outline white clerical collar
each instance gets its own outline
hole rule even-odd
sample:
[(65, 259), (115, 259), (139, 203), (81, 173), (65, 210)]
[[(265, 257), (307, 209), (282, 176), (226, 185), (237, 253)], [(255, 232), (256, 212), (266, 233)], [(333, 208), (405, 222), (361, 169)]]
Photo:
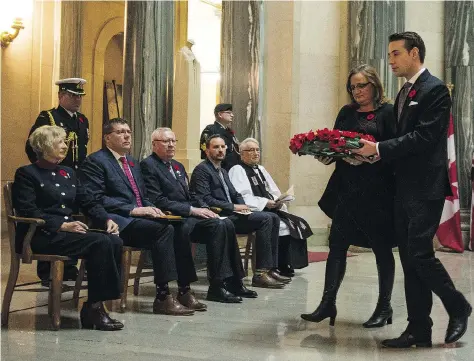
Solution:
[(412, 78), (408, 80), (409, 83), (414, 84), (419, 77), (426, 69), (427, 68), (421, 68), (423, 69), (419, 69), (421, 70), (415, 74)]
[(116, 159), (118, 161), (120, 161), (121, 156), (122, 157), (126, 157), (126, 155), (122, 155), (118, 153), (111, 149), (112, 148), (107, 147), (109, 150), (113, 155)]

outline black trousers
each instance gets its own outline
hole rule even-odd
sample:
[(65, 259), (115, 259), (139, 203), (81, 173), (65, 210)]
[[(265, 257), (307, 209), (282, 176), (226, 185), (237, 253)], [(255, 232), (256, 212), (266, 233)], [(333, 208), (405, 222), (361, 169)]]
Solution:
[(407, 200), (395, 199), (395, 226), (400, 258), (404, 270), (405, 292), (408, 314), (409, 328), (413, 333), (422, 335), (431, 329), (432, 323), (430, 316), (432, 305), (432, 292), (439, 296), (449, 314), (456, 314), (456, 304), (462, 304), (463, 297), (456, 289), (449, 275), (444, 267), (436, 257), (433, 248), (433, 238), (438, 228), (444, 204), (444, 199), (432, 200)]
[(135, 219), (120, 232), (120, 237), (123, 239), (124, 245), (134, 247), (150, 250), (152, 258), (155, 284), (163, 284), (177, 279), (183, 282), (189, 282), (179, 278), (183, 273), (179, 268), (181, 267), (180, 263), (181, 259), (175, 256), (180, 255), (189, 248), (189, 253), (191, 252), (190, 247), (186, 247), (175, 242), (174, 231), (173, 226), (164, 222), (138, 218)]
[(185, 220), (181, 227), (181, 231), (182, 237), (186, 237), (190, 243), (191, 242), (206, 244), (208, 273), (209, 281), (221, 281), (231, 277), (242, 279), (244, 275), (241, 259), (233, 222), (229, 219), (206, 219), (191, 217)]
[(54, 254), (84, 259), (88, 276), (88, 300), (90, 303), (101, 301), (111, 300), (120, 298), (121, 288), (121, 276), (120, 271), (121, 267), (122, 241), (120, 237), (114, 235), (92, 232), (83, 233), (59, 232), (53, 236), (44, 234), (40, 229), (35, 235), (31, 244), (33, 252), (40, 253)]
[(243, 234), (255, 231), (256, 233), (256, 261), (256, 269), (268, 269), (278, 267), (278, 249), (279, 235), (280, 219), (277, 214), (270, 212), (263, 212), (253, 212), (248, 215), (243, 215), (235, 214), (229, 217), (234, 224), (236, 233)]

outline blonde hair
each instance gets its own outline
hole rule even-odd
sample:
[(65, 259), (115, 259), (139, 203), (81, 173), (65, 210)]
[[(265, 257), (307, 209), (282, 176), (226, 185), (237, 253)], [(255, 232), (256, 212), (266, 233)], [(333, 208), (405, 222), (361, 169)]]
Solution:
[(38, 158), (42, 158), (44, 154), (46, 154), (52, 151), (55, 143), (60, 139), (66, 139), (66, 133), (64, 129), (58, 126), (52, 126), (46, 125), (38, 128), (29, 136), (29, 142), (33, 150), (36, 154)]
[(248, 138), (244, 139), (240, 144), (239, 147), (239, 151), (242, 151), (244, 146), (248, 143), (253, 142), (257, 144), (259, 147), (259, 141), (254, 138)]

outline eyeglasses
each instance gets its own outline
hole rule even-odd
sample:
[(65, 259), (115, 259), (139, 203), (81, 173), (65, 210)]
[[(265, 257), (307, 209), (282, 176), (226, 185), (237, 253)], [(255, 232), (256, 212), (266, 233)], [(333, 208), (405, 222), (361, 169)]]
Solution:
[(126, 135), (124, 134), (131, 135), (132, 133), (132, 131), (131, 130), (127, 130), (123, 129), (124, 130), (118, 130), (110, 131), (112, 132), (106, 134), (109, 134), (114, 133), (120, 135)]
[(349, 88), (352, 93), (355, 89), (363, 89), (365, 88), (370, 84), (372, 83), (368, 82), (366, 83), (359, 83), (354, 85), (350, 85)]
[(156, 139), (152, 141), (158, 141), (163, 143), (164, 144), (175, 144), (179, 141), (178, 140), (170, 139), (165, 140), (163, 139)]
[(250, 148), (252, 149), (247, 149), (241, 151), (243, 152), (256, 153), (260, 153), (260, 149), (258, 148)]
[(224, 113), (228, 114), (233, 115), (233, 112), (231, 111), (223, 111), (219, 113)]

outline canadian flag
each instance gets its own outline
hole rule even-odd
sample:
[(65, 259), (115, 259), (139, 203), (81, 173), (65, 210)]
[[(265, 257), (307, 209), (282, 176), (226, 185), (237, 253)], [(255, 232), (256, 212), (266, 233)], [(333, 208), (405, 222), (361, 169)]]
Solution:
[(448, 152), (449, 168), (448, 172), (453, 196), (446, 197), (445, 203), (439, 227), (436, 235), (441, 245), (461, 253), (464, 251), (464, 247), (461, 234), (460, 219), (460, 205), (459, 200), (456, 161), (454, 137), (454, 129), (453, 118), (451, 114), (448, 131), (447, 150)]
[(473, 153), (472, 165), (471, 174), (472, 187), (471, 210), (471, 218), (470, 237), (470, 246), (469, 248), (472, 252), (474, 249), (474, 151)]

